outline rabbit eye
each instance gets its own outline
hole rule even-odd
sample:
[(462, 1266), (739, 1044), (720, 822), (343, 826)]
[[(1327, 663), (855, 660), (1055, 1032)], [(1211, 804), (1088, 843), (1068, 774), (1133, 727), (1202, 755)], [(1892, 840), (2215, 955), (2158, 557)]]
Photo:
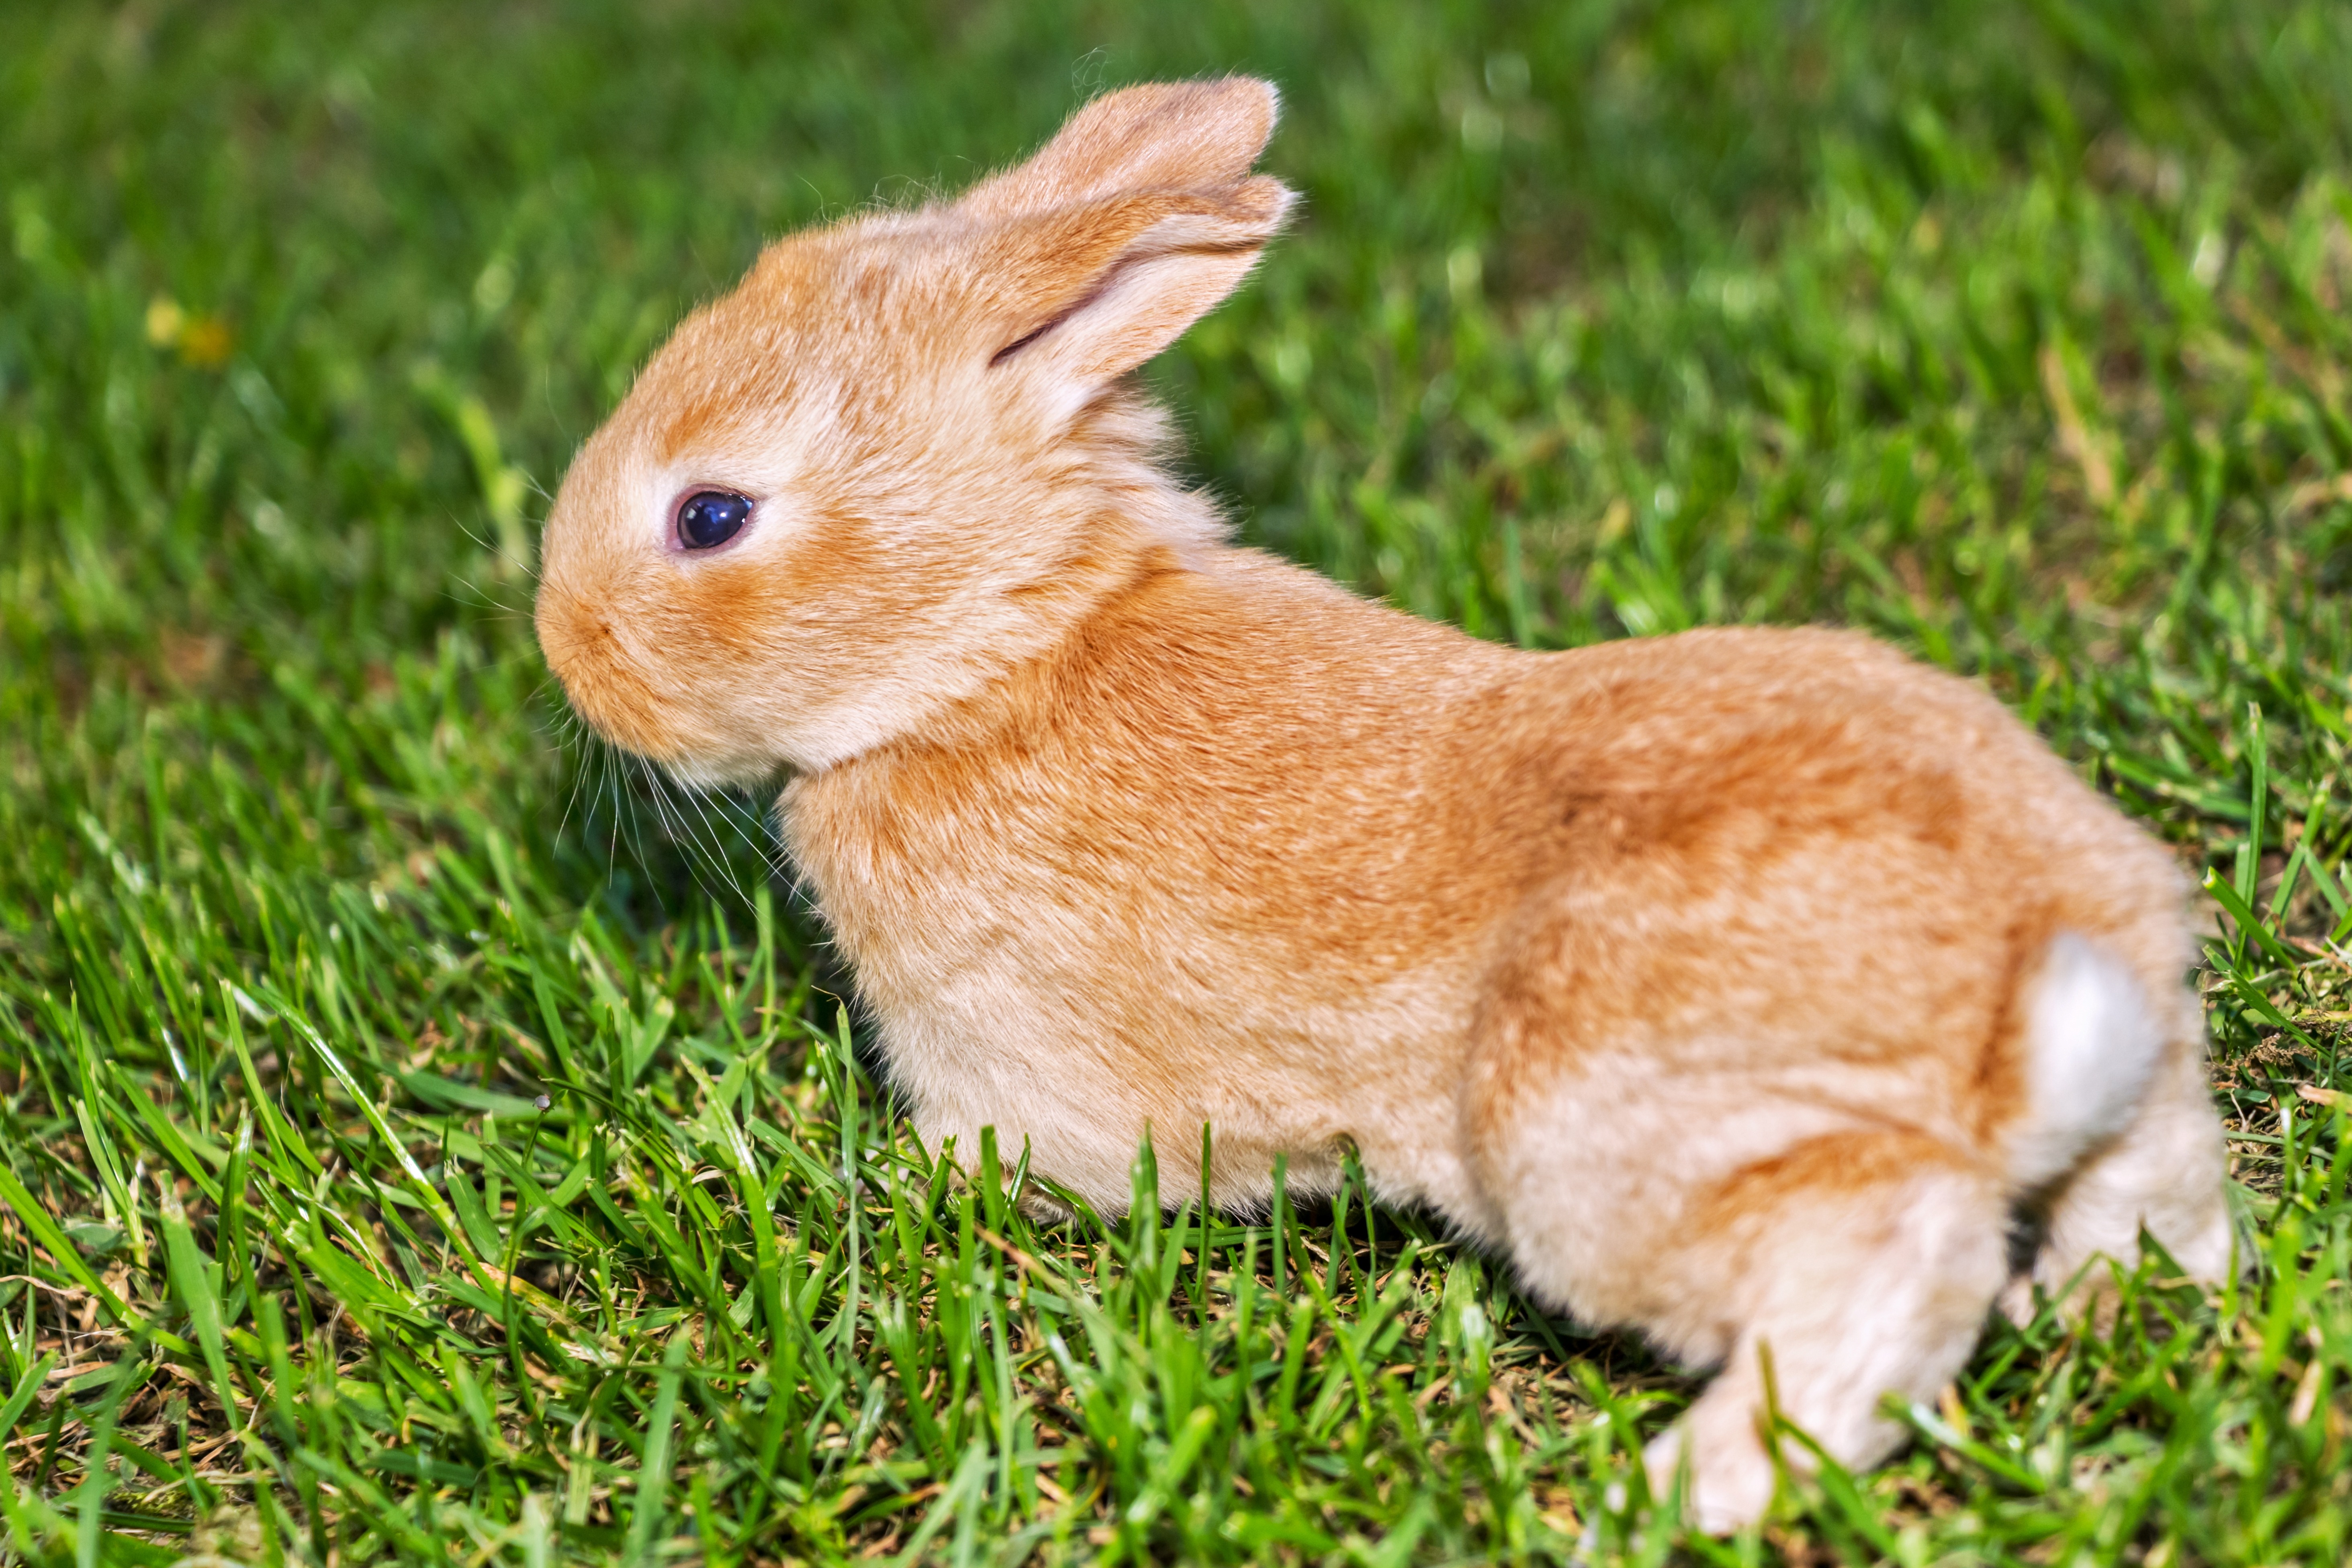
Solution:
[(677, 520), (677, 532), (681, 544), (688, 550), (709, 549), (725, 542), (740, 531), (751, 510), (751, 502), (744, 497), (725, 491), (709, 490), (692, 494), (680, 505)]

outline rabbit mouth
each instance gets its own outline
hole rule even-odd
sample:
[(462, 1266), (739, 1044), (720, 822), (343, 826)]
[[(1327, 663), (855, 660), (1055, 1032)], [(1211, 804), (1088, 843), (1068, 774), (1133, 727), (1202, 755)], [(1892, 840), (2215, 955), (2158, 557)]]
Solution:
[(602, 607), (602, 596), (543, 581), (535, 617), (540, 648), (572, 710), (602, 741), (658, 766), (671, 780), (689, 789), (755, 788), (780, 782), (788, 766), (755, 729), (730, 721), (726, 691), (704, 689), (648, 653), (642, 633), (627, 619)]
[(754, 789), (778, 782), (782, 770), (772, 756), (736, 753), (719, 744), (697, 744), (682, 738), (666, 712), (652, 700), (638, 698), (637, 683), (583, 679), (558, 671), (572, 708), (604, 741), (654, 763), (676, 784), (689, 790)]
[(752, 791), (781, 785), (790, 770), (772, 756), (730, 752), (715, 748), (704, 751), (677, 751), (666, 755), (649, 756), (677, 785), (694, 791), (746, 790)]

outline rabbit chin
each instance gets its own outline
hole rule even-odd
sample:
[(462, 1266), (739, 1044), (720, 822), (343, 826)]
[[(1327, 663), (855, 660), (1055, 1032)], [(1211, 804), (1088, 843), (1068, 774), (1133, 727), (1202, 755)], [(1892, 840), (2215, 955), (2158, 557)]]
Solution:
[(676, 784), (694, 791), (780, 785), (793, 770), (792, 759), (751, 725), (716, 723), (692, 703), (664, 700), (643, 679), (593, 681), (581, 679), (576, 669), (563, 680), (572, 708), (604, 741), (654, 765)]
[(708, 756), (676, 756), (656, 760), (658, 765), (677, 784), (692, 790), (740, 789), (758, 792), (779, 788), (792, 771), (789, 765), (773, 758), (750, 755), (711, 755)]
[(792, 771), (790, 764), (767, 749), (731, 745), (682, 743), (667, 727), (638, 714), (626, 722), (614, 723), (597, 706), (572, 693), (572, 706), (604, 742), (655, 766), (677, 784), (695, 791), (779, 785)]

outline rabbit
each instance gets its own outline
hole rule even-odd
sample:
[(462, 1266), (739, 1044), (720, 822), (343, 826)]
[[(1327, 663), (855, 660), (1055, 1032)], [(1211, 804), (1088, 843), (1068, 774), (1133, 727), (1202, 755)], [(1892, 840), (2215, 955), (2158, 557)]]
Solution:
[[(1848, 631), (1722, 628), (1541, 654), (1504, 648), (1362, 599), (1305, 570), (1231, 543), (1216, 504), (1169, 474), (1170, 426), (1132, 374), (1240, 285), (1293, 208), (1292, 192), (1254, 169), (1276, 120), (1271, 85), (1237, 78), (1133, 87), (1096, 98), (1031, 160), (922, 206), (863, 213), (773, 243), (733, 291), (689, 314), (572, 460), (546, 523), (535, 628), (572, 707), (601, 734), (693, 786), (778, 786), (781, 835), (869, 1007), (886, 1070), (927, 1143), (974, 1149), (982, 1128), (1101, 1213), (1124, 1210), (1139, 1142), (1213, 1151), (1205, 1200), (1244, 1213), (1267, 1204), (1277, 1155), (1299, 1193), (1331, 1189), (1349, 1146), (1383, 1202), (1423, 1207), (1508, 1261), (1534, 1300), (1720, 1372), (1644, 1456), (1651, 1483), (1717, 1532), (1754, 1521), (1811, 1449), (1769, 1434), (1768, 1404), (1845, 1467), (1876, 1464), (1900, 1442), (1883, 1399), (1929, 1400), (1964, 1364), (1997, 1298), (2017, 1308), (2140, 1254), (2143, 1227), (2200, 1281), (2232, 1267), (2222, 1132), (2206, 1089), (2186, 885), (2169, 858), (1984, 691)], [(1168, 1161), (1163, 1197), (1196, 1195), (1191, 1160)]]

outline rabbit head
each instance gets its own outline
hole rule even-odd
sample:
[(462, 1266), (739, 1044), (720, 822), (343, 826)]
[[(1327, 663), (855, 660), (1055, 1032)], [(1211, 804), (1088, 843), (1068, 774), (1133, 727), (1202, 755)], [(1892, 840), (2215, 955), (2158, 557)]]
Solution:
[(858, 216), (775, 243), (731, 293), (689, 315), (573, 460), (547, 523), (535, 620), (542, 649), (576, 710), (608, 738), (694, 784), (746, 783), (833, 763), (906, 731), (1052, 641), (1155, 543), (1184, 548), (1215, 537), (1211, 510), (1175, 491), (1151, 466), (1161, 425), (1129, 385), (1129, 375), (1237, 286), (1284, 219), (1292, 193), (1250, 170), (1273, 128), (1277, 99), (1265, 82), (1233, 79), (1135, 87), (1095, 100), (1028, 163), (987, 179), (952, 202)]

